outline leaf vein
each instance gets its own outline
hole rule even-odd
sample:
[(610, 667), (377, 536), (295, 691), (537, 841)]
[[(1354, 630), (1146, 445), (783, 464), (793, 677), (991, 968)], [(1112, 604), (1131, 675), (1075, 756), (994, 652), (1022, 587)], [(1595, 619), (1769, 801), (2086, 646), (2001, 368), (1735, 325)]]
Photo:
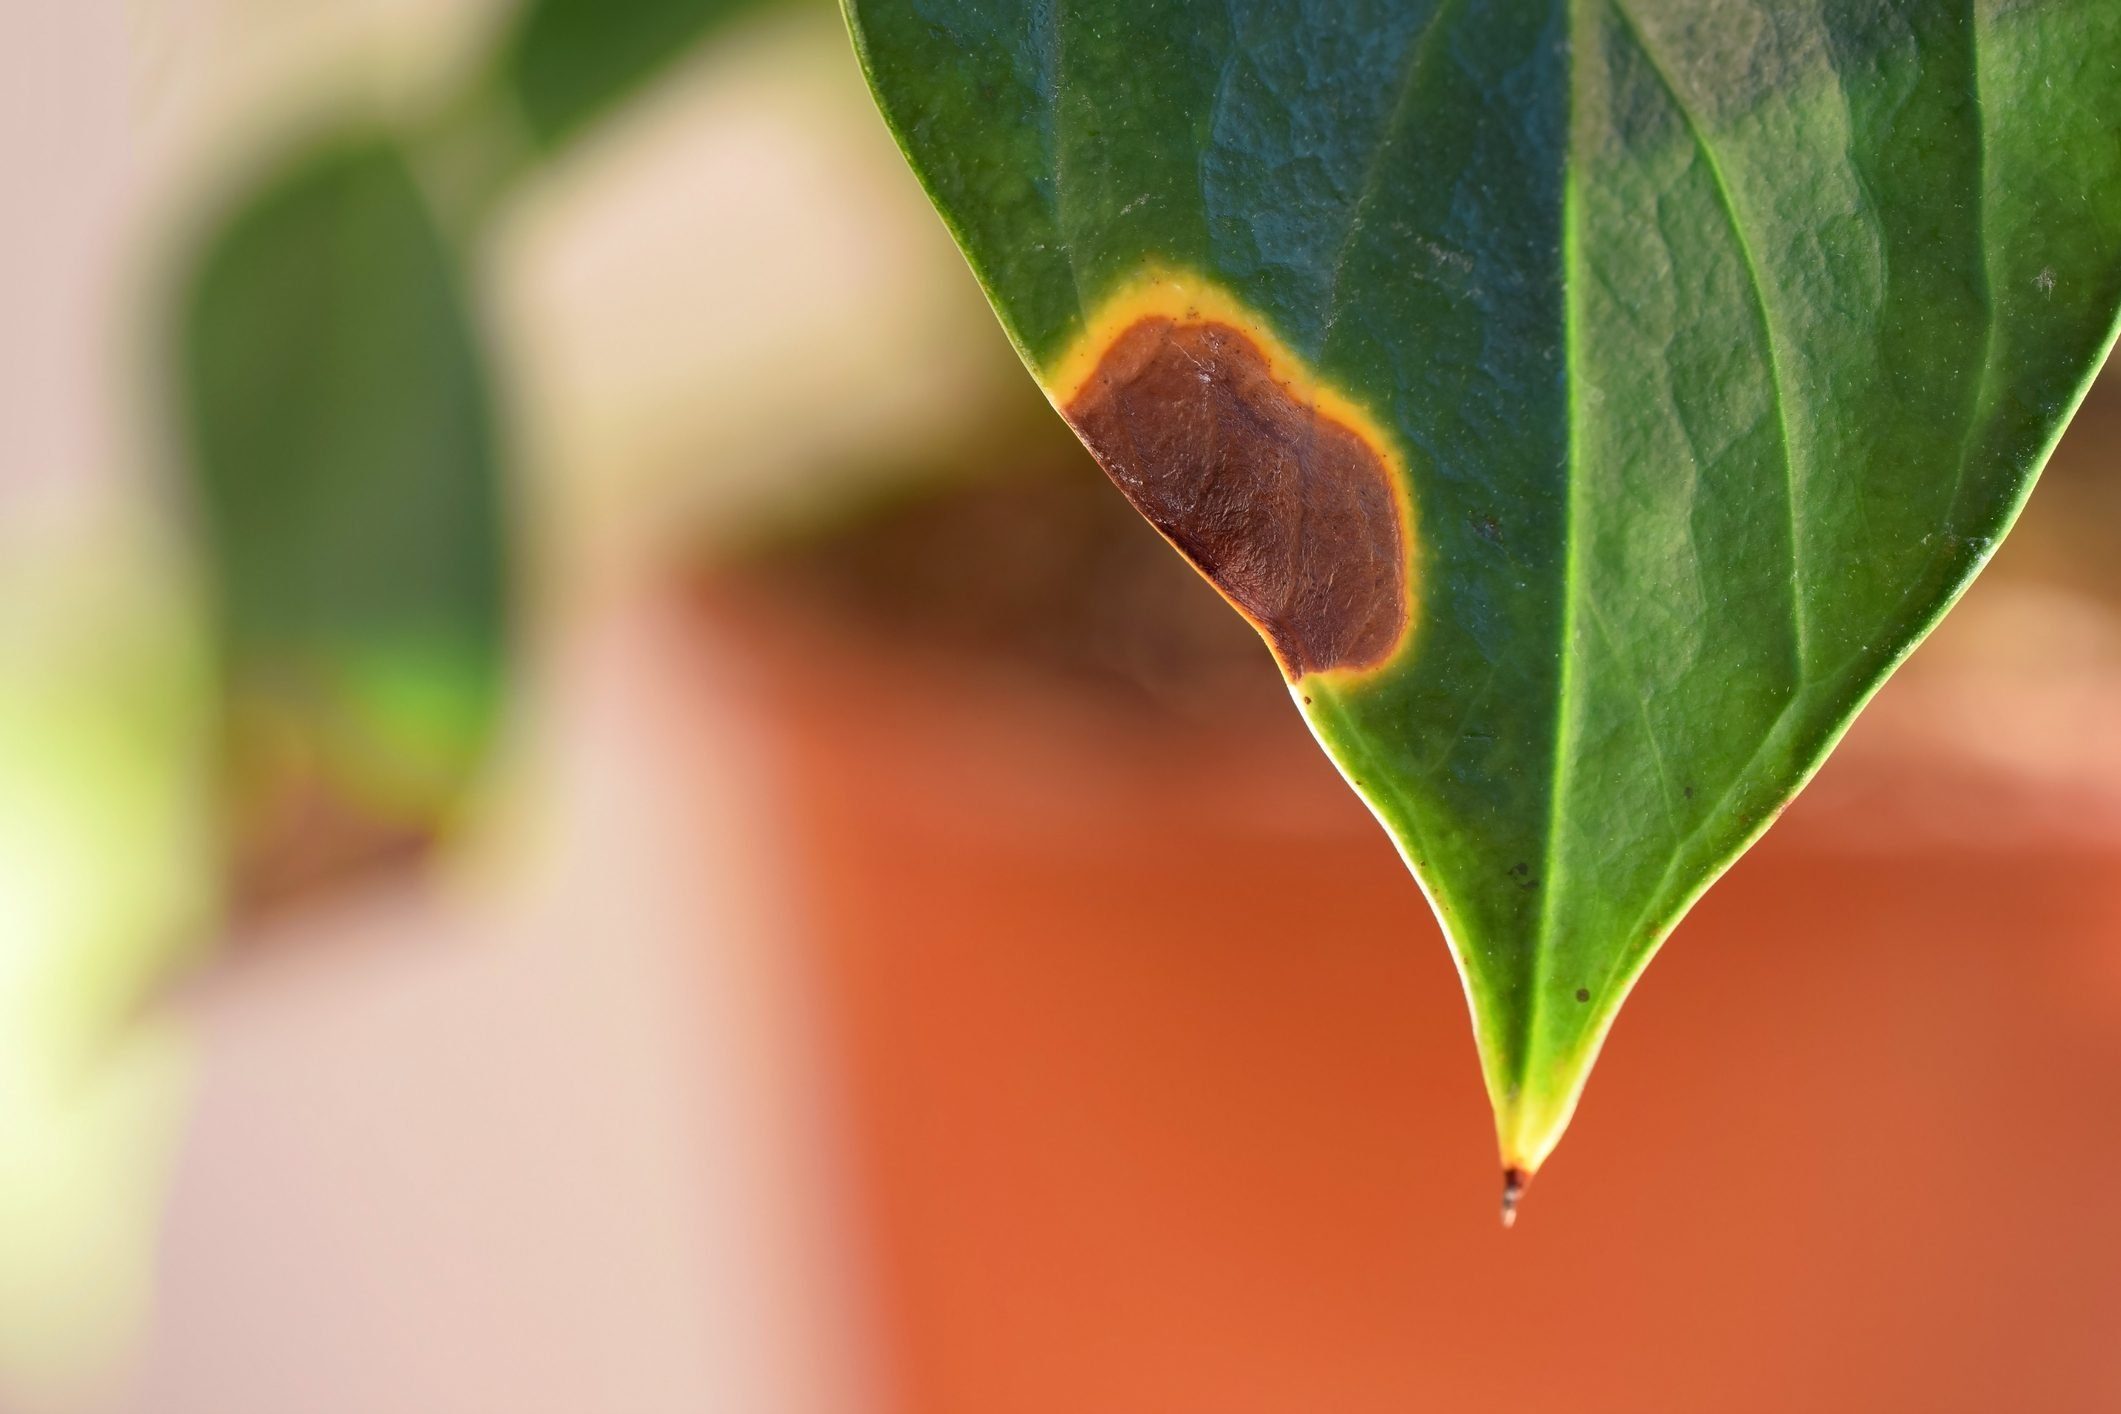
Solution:
[(1433, 40), (1443, 26), (1445, 15), (1460, 0), (1439, 0), (1417, 36), (1408, 45), (1394, 102), (1387, 114), (1369, 160), (1332, 263), (1319, 342), (1321, 357), (1330, 343), (1340, 314), (1343, 276), (1361, 229), (1364, 215), (1382, 185), (1387, 155), (1404, 127), (1407, 112), (1419, 88)]
[(1789, 612), (1795, 648), (1797, 678), (1801, 683), (1808, 662), (1804, 564), (1798, 515), (1798, 477), (1787, 403), (1781, 351), (1771, 305), (1755, 250), (1737, 208), (1725, 168), (1699, 120), (1622, 0), (1610, 0), (1611, 8), (1687, 130), (1690, 139), (1709, 174), (1745, 271), (1762, 341), (1781, 457), (1789, 569)]

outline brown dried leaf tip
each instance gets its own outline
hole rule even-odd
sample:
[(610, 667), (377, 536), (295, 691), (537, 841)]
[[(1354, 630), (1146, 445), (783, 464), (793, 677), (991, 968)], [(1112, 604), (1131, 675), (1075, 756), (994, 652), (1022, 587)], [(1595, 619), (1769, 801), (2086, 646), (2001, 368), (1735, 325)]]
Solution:
[(1511, 1167), (1505, 1170), (1500, 1214), (1502, 1226), (1507, 1229), (1514, 1226), (1519, 1205), (1529, 1182), (1529, 1175), (1519, 1168)]
[(1258, 339), (1228, 320), (1181, 313), (1141, 313), (1110, 338), (1061, 405), (1065, 415), (1112, 480), (1134, 505), (1265, 637), (1291, 681), (1322, 670), (1372, 668), (1395, 656), (1412, 616), (1407, 513), (1384, 454), (1363, 431), (1321, 409), (1319, 396), (1300, 396)]

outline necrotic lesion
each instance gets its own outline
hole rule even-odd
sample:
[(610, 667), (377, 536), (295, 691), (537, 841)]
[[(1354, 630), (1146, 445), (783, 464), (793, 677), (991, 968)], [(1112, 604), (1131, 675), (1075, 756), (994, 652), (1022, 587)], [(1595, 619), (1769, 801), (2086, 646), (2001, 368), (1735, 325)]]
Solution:
[(1401, 515), (1385, 462), (1360, 434), (1298, 397), (1278, 379), (1257, 342), (1229, 323), (1156, 315), (1137, 320), (1115, 337), (1064, 412), (1118, 489), (1262, 632), (1291, 680), (1325, 669), (1372, 667), (1392, 655), (1404, 632), (1408, 613), (1407, 559)]

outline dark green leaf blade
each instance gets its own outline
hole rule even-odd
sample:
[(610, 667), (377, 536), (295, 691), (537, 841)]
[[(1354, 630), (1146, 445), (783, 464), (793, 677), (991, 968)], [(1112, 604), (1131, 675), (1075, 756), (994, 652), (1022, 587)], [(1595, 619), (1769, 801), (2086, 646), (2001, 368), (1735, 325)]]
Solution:
[[(1985, 562), (2112, 342), (2121, 301), (2121, 8), (2100, 0), (1905, 5), (1882, 0), (1578, 0), (1492, 7), (1460, 1), (848, 0), (850, 26), (882, 109), (1031, 368), (1139, 507), (1270, 636), (1317, 736), (1387, 827), (1435, 903), (1465, 978), (1507, 1166), (1533, 1172), (1559, 1138), (1620, 1001), (1679, 916), (1799, 789), (1865, 700)], [(1410, 629), (1384, 660), (1316, 664), (1289, 654), (1290, 615), (1344, 589), (1347, 561), (1310, 514), (1343, 479), (1317, 447), (1353, 429), (1405, 490)], [(1260, 362), (1310, 415), (1279, 441), (1234, 441), (1281, 415), (1242, 390)], [(1155, 346), (1195, 359), (1206, 394), (1165, 378)], [(1174, 476), (1218, 508), (1212, 534), (1165, 488)], [(1181, 331), (1221, 329), (1213, 354)]]
[(447, 805), (473, 769), (496, 713), (506, 647), (505, 535), (487, 379), (456, 262), (397, 146), (381, 139), (346, 142), (294, 162), (258, 189), (212, 236), (182, 293), (177, 391), (216, 592), (225, 673), (238, 714), (274, 721), (313, 768), (368, 805), (420, 819)]

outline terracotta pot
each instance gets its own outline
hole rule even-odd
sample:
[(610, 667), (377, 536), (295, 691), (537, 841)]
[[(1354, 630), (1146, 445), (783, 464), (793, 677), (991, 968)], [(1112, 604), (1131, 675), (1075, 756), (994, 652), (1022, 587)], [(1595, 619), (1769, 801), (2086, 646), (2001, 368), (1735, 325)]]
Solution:
[[(1098, 704), (974, 660), (881, 644), (727, 591), (716, 608), (784, 727), (795, 837), (829, 982), (899, 1403), (923, 1414), (1457, 1409), (1682, 1410), (2109, 1410), (2121, 1404), (2121, 1213), (2098, 1194), (2121, 1149), (2121, 773), (2112, 769), (2121, 676), (2023, 681), (2007, 662), (1935, 648), (1886, 693), (1815, 787), (1685, 923), (1622, 1018), (1572, 1131), (1509, 1233), (1498, 1228), (1492, 1138), (1458, 981), (1415, 886), (1273, 690), (1208, 722)], [(2031, 733), (2078, 737), (1994, 751), (2031, 713)]]

